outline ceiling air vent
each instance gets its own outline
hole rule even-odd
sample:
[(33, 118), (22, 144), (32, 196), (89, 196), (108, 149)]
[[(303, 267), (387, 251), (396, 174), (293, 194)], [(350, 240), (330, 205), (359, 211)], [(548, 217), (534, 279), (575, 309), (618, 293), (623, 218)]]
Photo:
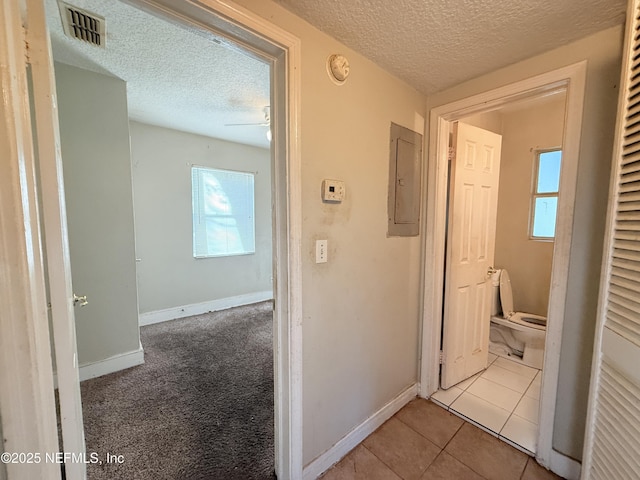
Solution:
[(105, 19), (88, 11), (81, 9), (63, 2), (59, 2), (59, 5), (64, 31), (66, 35), (72, 38), (78, 39), (99, 47), (104, 47), (105, 41)]

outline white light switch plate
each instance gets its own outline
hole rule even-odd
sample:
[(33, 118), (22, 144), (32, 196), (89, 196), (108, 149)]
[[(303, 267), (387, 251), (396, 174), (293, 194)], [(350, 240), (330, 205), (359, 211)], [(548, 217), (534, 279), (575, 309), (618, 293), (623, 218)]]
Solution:
[(328, 244), (327, 240), (316, 240), (316, 263), (326, 263), (328, 260), (328, 251), (327, 253)]

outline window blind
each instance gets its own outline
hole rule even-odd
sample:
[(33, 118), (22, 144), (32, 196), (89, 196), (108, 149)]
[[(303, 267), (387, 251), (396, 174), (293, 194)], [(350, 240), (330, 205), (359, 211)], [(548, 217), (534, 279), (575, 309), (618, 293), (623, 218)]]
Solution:
[(192, 171), (193, 240), (193, 257), (203, 257), (241, 255), (255, 253), (254, 183), (254, 174), (250, 173), (193, 166)]

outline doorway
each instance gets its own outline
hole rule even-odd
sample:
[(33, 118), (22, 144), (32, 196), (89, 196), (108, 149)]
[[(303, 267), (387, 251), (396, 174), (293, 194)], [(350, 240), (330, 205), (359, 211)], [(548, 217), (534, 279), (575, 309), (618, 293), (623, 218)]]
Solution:
[[(238, 11), (224, 4), (213, 7), (195, 6), (192, 2), (176, 5), (172, 2), (139, 2), (140, 6), (169, 17), (173, 21), (196, 25), (241, 45), (271, 64), (273, 84), (271, 97), (273, 132), (273, 145), (271, 159), (273, 175), (272, 180), (274, 211), (273, 225), (274, 233), (274, 324), (275, 380), (276, 470), (280, 478), (297, 477), (302, 468), (301, 454), (300, 391), (301, 362), (300, 357), (301, 343), (299, 315), (300, 311), (300, 218), (299, 152), (297, 137), (286, 133), (297, 129), (299, 78), (299, 43), (297, 39), (253, 15)], [(61, 407), (80, 404), (72, 383), (65, 380), (60, 390)], [(78, 435), (78, 418), (63, 426), (64, 447), (75, 443), (71, 440)], [(45, 59), (38, 67), (46, 66), (38, 78), (39, 88), (49, 81), (51, 72), (46, 70), (51, 61), (44, 48)], [(48, 248), (47, 255), (49, 259), (62, 259), (55, 267), (65, 263), (65, 246), (61, 245), (57, 248)], [(57, 174), (46, 178), (55, 193), (63, 191)], [(36, 114), (52, 114), (42, 103), (42, 98), (35, 94)], [(74, 364), (58, 364), (58, 373), (67, 368), (77, 368)], [(56, 322), (69, 322), (69, 311), (60, 321), (54, 313), (54, 330)], [(40, 143), (40, 151), (51, 148), (48, 144)], [(44, 33), (33, 27), (34, 36)], [(64, 230), (66, 226), (62, 217), (60, 229)], [(61, 214), (51, 211), (43, 216)], [(54, 143), (56, 134), (54, 126), (52, 135)], [(42, 129), (38, 136), (44, 138)], [(77, 388), (77, 369), (75, 375)]]
[(451, 122), (476, 114), (495, 110), (510, 103), (559, 91), (567, 91), (567, 113), (563, 142), (563, 168), (560, 189), (564, 193), (559, 200), (558, 213), (558, 227), (553, 252), (552, 288), (548, 305), (548, 316), (547, 339), (544, 357), (544, 373), (541, 380), (541, 403), (536, 457), (542, 465), (548, 466), (550, 462), (560, 350), (560, 345), (568, 272), (568, 257), (571, 240), (572, 222), (568, 221), (572, 216), (574, 204), (584, 85), (586, 66), (583, 62), (525, 80), (453, 103), (434, 108), (430, 115), (430, 133), (429, 164), (427, 178), (428, 187), (426, 231), (434, 233), (426, 235), (425, 255), (430, 261), (425, 266), (425, 285), (421, 372), (421, 396), (427, 398), (437, 391), (439, 384), (440, 348), (445, 262), (445, 246), (447, 215), (448, 160), (449, 136)]
[[(481, 238), (484, 230), (490, 230), (489, 238), (479, 244), (489, 246), (482, 252), (476, 253), (477, 246), (471, 242), (470, 255), (463, 268), (469, 268), (468, 262), (483, 262), (474, 278), (479, 279), (485, 302), (475, 301), (467, 313), (469, 318), (479, 318), (478, 327), (474, 330), (466, 320), (467, 330), (456, 328), (459, 322), (455, 313), (462, 303), (445, 295), (445, 313), (443, 321), (443, 360), (439, 390), (431, 398), (446, 408), (466, 418), (529, 454), (535, 454), (538, 429), (539, 397), (543, 363), (545, 327), (521, 319), (546, 321), (553, 256), (555, 219), (554, 210), (558, 196), (566, 98), (564, 90), (554, 93), (510, 103), (494, 111), (462, 118), (457, 122), (457, 145), (471, 145), (470, 134), (489, 140), (493, 138), (489, 133), (496, 135), (496, 153), (501, 148), (501, 161), (492, 158), (491, 167), (499, 170), (499, 191), (493, 200), (497, 203), (488, 208), (484, 203), (479, 219), (496, 219), (495, 224), (472, 235)], [(447, 265), (449, 292), (459, 256), (459, 240), (451, 237), (465, 235), (455, 223), (461, 216), (458, 194), (450, 194), (450, 209), (454, 224), (449, 227)], [(467, 165), (466, 154), (459, 146), (452, 159), (451, 189), (458, 190), (459, 164)], [(464, 365), (474, 367), (473, 359), (482, 356), (480, 364), (454, 379), (450, 378)], [(464, 350), (464, 339), (474, 335), (481, 339)], [(487, 178), (482, 177), (483, 191), (487, 191)], [(510, 297), (506, 302), (501, 301), (501, 295)], [(467, 180), (463, 186), (468, 187), (473, 183)], [(456, 385), (446, 389), (453, 381)]]

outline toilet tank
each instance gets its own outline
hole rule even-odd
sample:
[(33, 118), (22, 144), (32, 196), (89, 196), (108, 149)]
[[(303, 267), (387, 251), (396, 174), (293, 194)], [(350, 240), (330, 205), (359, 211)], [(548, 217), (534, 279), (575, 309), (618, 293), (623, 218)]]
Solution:
[(501, 269), (496, 269), (495, 273), (492, 274), (490, 279), (491, 283), (491, 316), (498, 315), (502, 313), (502, 309), (500, 299), (500, 281)]

